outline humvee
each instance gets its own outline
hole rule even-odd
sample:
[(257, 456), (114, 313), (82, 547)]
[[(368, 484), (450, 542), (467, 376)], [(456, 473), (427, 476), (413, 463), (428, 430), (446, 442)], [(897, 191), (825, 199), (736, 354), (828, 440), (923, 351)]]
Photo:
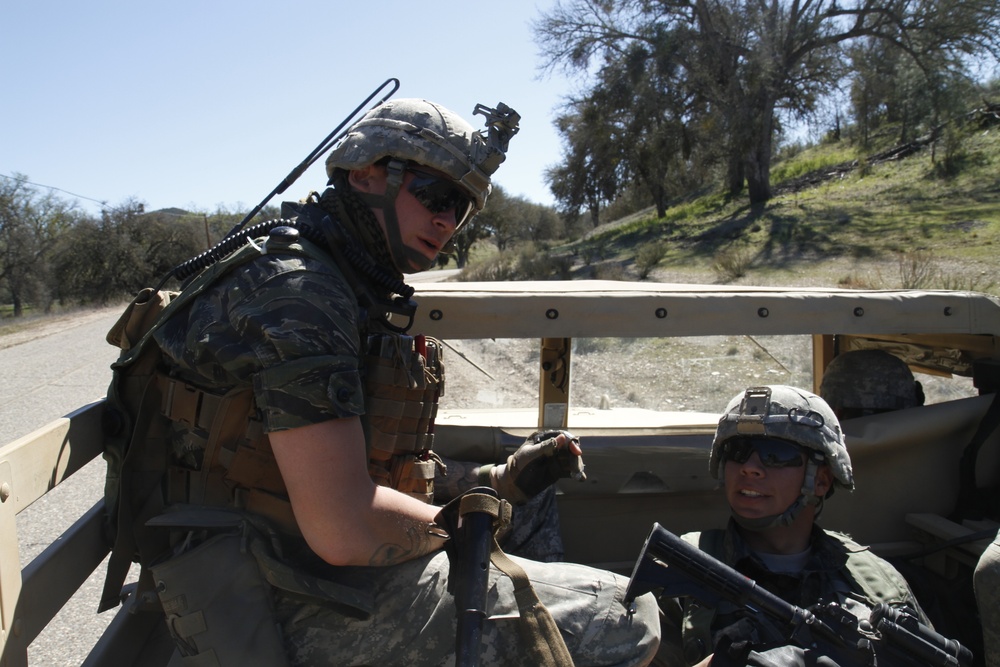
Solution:
[[(602, 281), (416, 284), (419, 307), (412, 331), (436, 337), (444, 342), (447, 380), (435, 429), (435, 449), (448, 458), (500, 462), (536, 429), (566, 428), (582, 439), (587, 479), (560, 482), (558, 501), (567, 559), (628, 574), (654, 521), (676, 534), (725, 525), (728, 513), (718, 482), (709, 475), (709, 446), (718, 418), (728, 400), (750, 386), (787, 383), (817, 392), (825, 368), (836, 355), (853, 349), (881, 348), (905, 360), (924, 386), (928, 402), (920, 407), (843, 422), (856, 477), (856, 492), (835, 494), (819, 519), (823, 527), (842, 531), (898, 565), (911, 582), (939, 631), (982, 653), (970, 572), (999, 526), (994, 491), (1000, 483), (1000, 434), (993, 428), (1000, 405), (1000, 298), (976, 292), (731, 286)], [(0, 448), (0, 667), (26, 666), (28, 645), (109, 552), (100, 529), (103, 501), (95, 488), (95, 505), (34, 561), (19, 571), (15, 515), (101, 453), (101, 400)], [(166, 665), (173, 651), (159, 616), (137, 612), (127, 588), (122, 606), (84, 665)]]

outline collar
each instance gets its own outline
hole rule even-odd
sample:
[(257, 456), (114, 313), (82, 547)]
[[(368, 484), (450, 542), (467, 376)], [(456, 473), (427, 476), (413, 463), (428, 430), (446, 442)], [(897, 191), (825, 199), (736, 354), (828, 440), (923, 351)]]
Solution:
[[(846, 566), (847, 554), (840, 542), (829, 535), (815, 523), (812, 528), (809, 543), (810, 555), (803, 573), (814, 572), (830, 572), (839, 570)], [(749, 570), (769, 572), (763, 562), (746, 544), (740, 533), (739, 525), (730, 518), (722, 544), (728, 560), (738, 570), (745, 573)]]

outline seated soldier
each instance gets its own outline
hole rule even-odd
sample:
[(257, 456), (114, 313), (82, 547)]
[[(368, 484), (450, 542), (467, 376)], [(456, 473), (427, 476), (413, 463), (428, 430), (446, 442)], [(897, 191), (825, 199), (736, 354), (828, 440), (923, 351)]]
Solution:
[[(824, 372), (819, 393), (842, 423), (847, 420), (922, 406), (925, 401), (923, 387), (903, 360), (884, 350), (866, 349), (846, 352), (834, 358)], [(912, 561), (903, 558), (893, 561), (923, 602), (924, 610), (941, 633), (959, 638), (966, 644), (979, 648), (979, 638), (972, 629), (978, 620), (970, 612), (971, 582), (963, 570), (959, 577), (945, 577), (914, 565)]]
[(843, 420), (924, 405), (924, 395), (921, 383), (915, 379), (907, 364), (897, 357), (885, 351), (872, 349), (850, 351), (837, 356), (825, 370), (820, 387), (820, 396), (825, 400), (839, 420)]
[(974, 580), (975, 595), (983, 633), (985, 663), (987, 667), (1000, 667), (1000, 533), (998, 533), (992, 544), (985, 549), (975, 569)]
[[(814, 523), (836, 485), (850, 491), (854, 485), (851, 464), (837, 417), (819, 396), (791, 386), (753, 387), (732, 399), (720, 421), (712, 445), (710, 469), (713, 478), (721, 477), (732, 517), (726, 529), (687, 534), (682, 537), (788, 602), (801, 607), (836, 601), (859, 618), (867, 619), (871, 608), (878, 602), (906, 608), (928, 623), (906, 581), (891, 565), (845, 535), (824, 530)], [(760, 642), (751, 614), (727, 603), (711, 609), (686, 598), (660, 600), (664, 615), (662, 643), (654, 665), (709, 665), (714, 651), (725, 646), (750, 646)], [(784, 646), (780, 657), (767, 661), (766, 652), (741, 655), (736, 664), (790, 664), (788, 654), (799, 650)]]
[[(506, 105), (476, 108), (490, 119), (484, 132), (442, 106), (418, 98), (382, 102), (349, 128), (327, 157), (328, 188), (282, 208), (286, 214), (257, 239), (251, 227), (217, 247), (219, 260), (186, 285), (149, 338), (157, 348), (135, 380), (145, 382), (128, 456), (108, 472), (111, 486), (120, 480), (119, 527), (106, 588), (108, 606), (117, 605), (122, 580), (136, 552), (143, 566), (139, 599), (159, 600), (184, 665), (454, 665), (457, 624), (451, 561), (459, 534), (456, 508), (432, 505), (472, 487), (490, 485), (502, 499), (519, 505), (526, 524), (548, 516), (562, 463), (577, 470), (582, 451), (565, 432), (521, 447), (500, 465), (453, 464), (452, 488), (433, 446), (433, 420), (444, 377), (438, 341), (408, 332), (416, 308), (403, 276), (429, 269), (462, 224), (483, 208), (520, 116)], [(656, 604), (649, 595), (631, 616), (621, 603), (626, 581), (614, 573), (569, 563), (540, 562), (512, 556), (490, 570), (487, 617), (482, 619), (480, 665), (539, 665), (534, 655), (548, 653), (579, 665), (646, 665), (659, 640)], [(504, 548), (550, 560), (561, 556), (554, 529), (543, 547), (530, 553), (520, 538)], [(120, 399), (118, 374), (109, 394)]]

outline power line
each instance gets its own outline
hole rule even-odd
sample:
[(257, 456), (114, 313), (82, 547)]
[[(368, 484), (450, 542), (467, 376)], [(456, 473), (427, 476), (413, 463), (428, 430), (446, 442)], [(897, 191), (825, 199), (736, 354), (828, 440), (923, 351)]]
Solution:
[(5, 175), (0, 173), (0, 177), (13, 181), (60, 192), (70, 195), (74, 197), (98, 203), (103, 208), (108, 208), (107, 202), (103, 200), (99, 200), (89, 197), (81, 195), (56, 187), (32, 182), (22, 178), (17, 178)]

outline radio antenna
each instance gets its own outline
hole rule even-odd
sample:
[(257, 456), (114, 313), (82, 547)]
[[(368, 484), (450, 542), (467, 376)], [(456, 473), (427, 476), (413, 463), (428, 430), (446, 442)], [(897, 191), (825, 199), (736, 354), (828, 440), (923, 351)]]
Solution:
[(383, 103), (387, 100), (399, 89), (400, 83), (397, 78), (389, 78), (377, 88), (360, 104), (294, 169), (256, 206), (246, 215), (244, 219), (230, 230), (223, 240), (230, 238), (237, 233), (252, 219), (261, 211), (274, 196), (284, 193), (306, 170), (341, 138), (346, 131), (342, 132), (343, 128), (356, 116), (377, 96), (391, 84), (391, 90), (384, 94), (373, 107)]

